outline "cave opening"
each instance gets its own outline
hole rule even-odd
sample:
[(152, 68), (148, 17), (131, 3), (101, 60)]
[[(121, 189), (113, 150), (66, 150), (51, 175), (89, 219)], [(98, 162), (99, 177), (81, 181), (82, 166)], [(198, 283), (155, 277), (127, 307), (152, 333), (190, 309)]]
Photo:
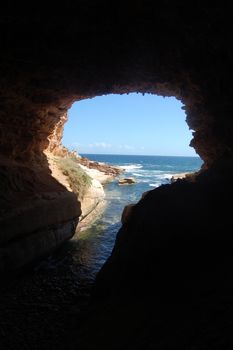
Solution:
[[(171, 180), (199, 170), (203, 162), (189, 145), (192, 137), (192, 132), (185, 121), (185, 114), (182, 103), (174, 97), (164, 97), (153, 94), (131, 93), (127, 94), (108, 94), (75, 102), (69, 110), (64, 125), (64, 132), (59, 134), (63, 145), (55, 153), (56, 159), (76, 159), (81, 170), (90, 178), (88, 188), (86, 180), (77, 184), (84, 187), (84, 195), (80, 197), (78, 192), (75, 188), (69, 175), (71, 163), (62, 164), (62, 176), (56, 178), (68, 183), (77, 195), (81, 203), (82, 214), (73, 241), (77, 243), (74, 253), (78, 261), (85, 260), (88, 274), (97, 273), (110, 254), (114, 245), (116, 235), (130, 210), (141, 198), (143, 194), (164, 184), (170, 184)], [(123, 187), (120, 182), (126, 179), (135, 181)], [(112, 177), (111, 166), (120, 169), (121, 173), (116, 173)], [(109, 168), (101, 168), (102, 164), (107, 164)]]
[(68, 111), (68, 120), (64, 126), (64, 133), (62, 141), (63, 145), (70, 149), (76, 149), (79, 154), (109, 154), (179, 156), (197, 156), (196, 152), (189, 144), (192, 138), (192, 131), (185, 121), (186, 116), (184, 110), (184, 106), (181, 101), (174, 97), (166, 97), (148, 93), (130, 93), (126, 94), (109, 94), (87, 99), (73, 103), (72, 107)]

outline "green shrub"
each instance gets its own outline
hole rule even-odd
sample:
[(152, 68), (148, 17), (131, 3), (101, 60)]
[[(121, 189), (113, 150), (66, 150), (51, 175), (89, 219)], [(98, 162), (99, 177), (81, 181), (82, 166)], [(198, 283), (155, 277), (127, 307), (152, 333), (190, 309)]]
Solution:
[(77, 194), (79, 200), (82, 200), (86, 192), (90, 186), (92, 181), (91, 177), (81, 168), (76, 160), (72, 158), (70, 158), (56, 157), (56, 162), (59, 168), (61, 169), (62, 173), (68, 177), (68, 181), (71, 188), (73, 192)]

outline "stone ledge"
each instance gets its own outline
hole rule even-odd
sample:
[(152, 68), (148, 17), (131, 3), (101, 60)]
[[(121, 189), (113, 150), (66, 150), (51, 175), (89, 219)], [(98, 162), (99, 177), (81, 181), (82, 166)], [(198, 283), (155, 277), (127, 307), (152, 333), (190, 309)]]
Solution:
[(21, 206), (4, 217), (0, 222), (1, 233), (0, 238), (0, 244), (2, 245), (12, 240), (18, 239), (20, 237), (25, 237), (38, 230), (42, 230), (46, 227), (53, 225), (58, 225), (69, 220), (72, 220), (81, 214), (80, 204), (74, 194), (69, 192), (65, 192), (61, 193), (49, 193), (51, 195), (25, 204), (25, 206)]
[(16, 270), (37, 259), (41, 258), (59, 246), (63, 242), (69, 239), (74, 235), (78, 220), (78, 218), (75, 218), (69, 221), (48, 227), (46, 227), (29, 235), (10, 242), (6, 245), (0, 249), (0, 274), (3, 275), (11, 271)]

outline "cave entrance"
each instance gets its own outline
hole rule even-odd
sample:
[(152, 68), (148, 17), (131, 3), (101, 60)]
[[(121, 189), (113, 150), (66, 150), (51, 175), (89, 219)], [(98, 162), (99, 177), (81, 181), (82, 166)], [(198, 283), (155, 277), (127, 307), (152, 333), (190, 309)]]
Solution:
[[(68, 120), (65, 125), (62, 142), (64, 146), (70, 150), (70, 157), (75, 158), (77, 153), (82, 173), (77, 175), (83, 178), (76, 186), (83, 185), (86, 192), (81, 198), (82, 215), (78, 227), (78, 250), (77, 259), (86, 262), (91, 273), (97, 272), (110, 254), (114, 244), (116, 235), (121, 225), (121, 218), (124, 207), (128, 205), (132, 205), (139, 201), (143, 193), (154, 189), (162, 184), (167, 184), (171, 182), (171, 178), (174, 174), (190, 172), (199, 170), (202, 162), (195, 152), (189, 145), (192, 136), (192, 132), (185, 121), (185, 115), (181, 102), (174, 97), (163, 97), (152, 94), (129, 93), (120, 95), (112, 94), (82, 100), (74, 103), (68, 113)], [(123, 172), (114, 177), (109, 181), (98, 175), (99, 166), (92, 162), (104, 163), (121, 169)], [(136, 182), (129, 185), (120, 185), (118, 181), (125, 178), (132, 179)], [(102, 191), (97, 181), (102, 182), (103, 186)], [(64, 174), (68, 175), (70, 169), (65, 169)], [(108, 171), (100, 167), (101, 173)], [(91, 177), (91, 181), (87, 179), (85, 174)], [(64, 166), (72, 167), (71, 163)]]
[[(140, 200), (143, 193), (170, 182), (173, 175), (179, 173), (192, 172), (200, 169), (201, 161), (189, 144), (192, 137), (192, 133), (185, 121), (185, 115), (181, 102), (174, 97), (163, 97), (152, 94), (131, 93), (129, 94), (111, 94), (82, 100), (74, 103), (68, 113), (68, 120), (65, 125), (62, 142), (64, 146), (70, 150), (71, 163), (78, 154), (78, 159), (80, 170), (71, 170), (75, 165), (68, 162), (62, 164), (64, 175), (69, 177), (68, 181), (74, 191), (78, 193), (82, 209), (82, 215), (77, 229), (87, 232), (88, 240), (92, 236), (95, 242), (94, 246), (105, 249), (100, 253), (99, 261), (110, 254), (114, 243), (115, 236), (120, 227), (121, 217), (124, 207), (129, 204), (133, 204)], [(123, 171), (112, 178), (111, 168), (102, 168), (102, 162)], [(124, 178), (130, 179), (135, 183), (128, 185), (120, 185)], [(85, 247), (84, 252), (91, 250)], [(100, 241), (96, 244), (97, 236)], [(79, 180), (74, 180), (77, 175)]]
[[(164, 97), (152, 94), (131, 93), (127, 94), (111, 94), (82, 100), (74, 103), (68, 112), (68, 120), (65, 125), (62, 142), (65, 147), (81, 156), (95, 162), (106, 163), (121, 168), (124, 172), (113, 181), (114, 185), (105, 186), (105, 190), (113, 187), (122, 199), (121, 213), (124, 205), (138, 201), (143, 193), (160, 185), (168, 183), (174, 175), (192, 172), (200, 169), (202, 162), (190, 144), (192, 133), (185, 120), (186, 116), (181, 102), (174, 97)], [(109, 181), (96, 175), (94, 164), (90, 163), (91, 169), (87, 169), (89, 165), (87, 160), (80, 165), (91, 176), (104, 183)], [(126, 178), (132, 179), (136, 182), (131, 186), (119, 187), (119, 179)]]

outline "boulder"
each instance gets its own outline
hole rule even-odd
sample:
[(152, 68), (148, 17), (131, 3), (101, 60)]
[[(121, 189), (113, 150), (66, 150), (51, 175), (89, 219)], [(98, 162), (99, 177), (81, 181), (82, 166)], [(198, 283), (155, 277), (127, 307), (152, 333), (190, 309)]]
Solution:
[(137, 181), (133, 178), (122, 178), (124, 179), (119, 179), (118, 184), (121, 185), (135, 184), (136, 182)]

